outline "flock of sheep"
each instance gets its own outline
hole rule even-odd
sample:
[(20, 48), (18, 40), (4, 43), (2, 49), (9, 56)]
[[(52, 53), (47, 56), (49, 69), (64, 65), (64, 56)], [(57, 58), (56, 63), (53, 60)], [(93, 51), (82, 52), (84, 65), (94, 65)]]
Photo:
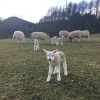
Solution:
[[(63, 41), (64, 39), (68, 39), (73, 42), (73, 41), (76, 37), (77, 38), (79, 42), (81, 38), (87, 38), (85, 39), (89, 40), (89, 34), (90, 34), (88, 30), (83, 30), (85, 31), (78, 30), (70, 32), (66, 31), (67, 30), (63, 30), (59, 32), (59, 37), (55, 36), (52, 38), (48, 37), (50, 36), (46, 33), (42, 32), (32, 32), (30, 36), (34, 44), (34, 51), (39, 50), (39, 39), (43, 39), (44, 40), (49, 38), (51, 39), (51, 44), (56, 44), (56, 46), (63, 45)], [(48, 51), (45, 49), (42, 50), (46, 53), (46, 57), (49, 63), (49, 69), (47, 78), (47, 82), (49, 82), (51, 79), (51, 75), (53, 74), (57, 74), (57, 81), (61, 81), (61, 75), (60, 77), (61, 69), (61, 62), (62, 62), (64, 70), (64, 75), (67, 76), (67, 64), (65, 54), (61, 51), (56, 50), (50, 51)], [(23, 32), (19, 31), (15, 31), (13, 34), (13, 39), (16, 39), (17, 43), (25, 43), (25, 34)]]
[[(31, 38), (34, 44), (34, 50), (39, 50), (39, 39), (45, 40), (46, 39), (50, 38), (51, 39), (51, 44), (56, 44), (56, 46), (62, 45), (61, 46), (63, 45), (63, 41), (66, 39), (69, 39), (72, 43), (74, 39), (78, 39), (78, 43), (79, 42), (81, 38), (86, 38), (89, 42), (89, 38), (90, 32), (87, 30), (76, 30), (71, 32), (65, 31), (67, 30), (63, 30), (59, 32), (59, 37), (57, 36), (55, 36), (51, 38), (49, 36), (47, 33), (43, 32), (32, 32), (30, 35)], [(16, 39), (17, 43), (25, 43), (25, 34), (21, 31), (15, 31), (13, 34), (13, 39)]]

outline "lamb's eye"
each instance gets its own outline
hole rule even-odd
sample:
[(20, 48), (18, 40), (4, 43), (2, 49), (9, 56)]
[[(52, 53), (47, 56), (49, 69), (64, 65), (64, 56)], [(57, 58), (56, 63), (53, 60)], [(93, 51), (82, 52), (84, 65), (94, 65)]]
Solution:
[(53, 54), (52, 57), (54, 56)]

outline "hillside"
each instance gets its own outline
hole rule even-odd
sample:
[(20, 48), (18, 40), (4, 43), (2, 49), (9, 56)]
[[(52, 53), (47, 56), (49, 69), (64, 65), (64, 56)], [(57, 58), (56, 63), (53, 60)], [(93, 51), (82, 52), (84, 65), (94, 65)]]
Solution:
[(7, 38), (12, 37), (13, 32), (16, 30), (20, 30), (24, 32), (26, 36), (27, 35), (28, 36), (31, 32), (35, 30), (35, 24), (24, 20), (17, 17), (11, 17), (9, 18), (4, 20), (0, 22), (0, 38)]

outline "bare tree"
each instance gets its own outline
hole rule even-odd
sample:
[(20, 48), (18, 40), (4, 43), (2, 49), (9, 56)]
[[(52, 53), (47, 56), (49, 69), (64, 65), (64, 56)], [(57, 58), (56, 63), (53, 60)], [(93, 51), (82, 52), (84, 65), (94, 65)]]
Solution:
[(81, 15), (84, 15), (88, 5), (87, 2), (83, 1), (82, 0), (79, 4), (79, 11)]
[(78, 6), (75, 2), (73, 5), (73, 9), (72, 13), (75, 14), (78, 10)]
[(96, 17), (98, 18), (100, 15), (100, 0), (96, 0)]
[(89, 13), (92, 14), (93, 2), (93, 0), (89, 3)]

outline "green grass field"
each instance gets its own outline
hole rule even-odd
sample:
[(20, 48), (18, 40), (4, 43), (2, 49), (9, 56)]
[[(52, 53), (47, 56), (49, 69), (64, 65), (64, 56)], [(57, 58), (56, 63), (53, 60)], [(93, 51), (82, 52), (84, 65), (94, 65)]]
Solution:
[(70, 41), (65, 41), (63, 46), (58, 47), (58, 50), (60, 50), (64, 52), (66, 56), (68, 65), (68, 76), (64, 76), (63, 74), (63, 70), (62, 68), (61, 75), (62, 80), (61, 82), (57, 82), (56, 77), (56, 75), (52, 75), (52, 78), (49, 84), (48, 82), (47, 84), (46, 80), (48, 72), (48, 62), (47, 62), (45, 54), (42, 49), (43, 48), (44, 48), (48, 50), (52, 50), (56, 49), (56, 45), (51, 45), (49, 40), (45, 41), (41, 41), (40, 47), (41, 49), (38, 51), (33, 52), (33, 45), (30, 39), (27, 39), (27, 43), (25, 44), (17, 44), (11, 39), (1, 39), (0, 42), (0, 100), (31, 100), (36, 97), (37, 95), (37, 99), (33, 99), (34, 100), (100, 100), (100, 36), (99, 34), (97, 35), (91, 35), (90, 40), (91, 41), (86, 41), (82, 40), (79, 44), (76, 40), (74, 43), (68, 42)]

